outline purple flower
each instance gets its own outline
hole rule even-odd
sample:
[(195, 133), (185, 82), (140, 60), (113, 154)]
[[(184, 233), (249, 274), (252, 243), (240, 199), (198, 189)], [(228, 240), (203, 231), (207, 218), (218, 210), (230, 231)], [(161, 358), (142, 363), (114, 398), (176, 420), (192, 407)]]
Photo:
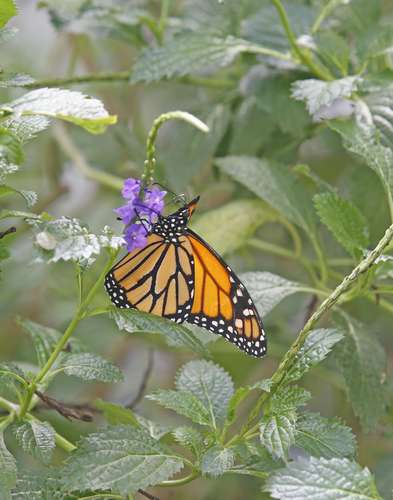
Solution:
[(130, 224), (131, 222), (135, 217), (136, 216), (134, 202), (130, 202), (114, 210), (117, 215), (121, 218), (122, 222), (126, 225)]
[(124, 182), (122, 190), (122, 196), (127, 200), (133, 201), (136, 197), (137, 198), (140, 192), (141, 185), (141, 181), (138, 179), (129, 178), (124, 181)]
[(137, 248), (142, 248), (146, 245), (147, 241), (147, 232), (145, 228), (144, 228), (142, 224), (132, 224), (125, 228), (124, 238), (127, 243), (127, 250), (130, 252)]
[[(147, 239), (147, 231), (143, 225), (151, 226), (162, 212), (164, 207), (164, 198), (167, 191), (161, 191), (158, 187), (146, 188), (141, 191), (141, 181), (137, 179), (129, 178), (124, 181), (122, 192), (122, 196), (128, 203), (114, 210), (125, 225), (124, 238), (127, 244), (127, 248), (130, 252), (137, 248), (142, 248), (146, 245)], [(145, 225), (132, 223), (139, 215), (143, 220)]]

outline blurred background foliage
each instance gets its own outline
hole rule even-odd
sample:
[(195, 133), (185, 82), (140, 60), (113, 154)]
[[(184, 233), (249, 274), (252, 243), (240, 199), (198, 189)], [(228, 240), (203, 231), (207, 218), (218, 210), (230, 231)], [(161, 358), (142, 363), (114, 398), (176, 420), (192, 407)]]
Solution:
[[(389, 207), (379, 178), (357, 157), (345, 150), (337, 133), (311, 117), (303, 103), (291, 98), (291, 83), (314, 76), (305, 66), (274, 58), (274, 51), (285, 53), (290, 49), (275, 8), (266, 0), (217, 1), (211, 0), (42, 0), (38, 2), (18, 0), (19, 13), (9, 25), (19, 32), (1, 46), (1, 67), (19, 75), (27, 87), (68, 86), (100, 99), (118, 122), (101, 135), (90, 135), (83, 129), (56, 123), (26, 146), (23, 167), (13, 175), (13, 187), (36, 191), (39, 200), (31, 211), (81, 218), (95, 232), (107, 224), (122, 232), (112, 209), (120, 204), (119, 179), (142, 175), (147, 133), (155, 116), (176, 109), (190, 111), (210, 126), (208, 136), (181, 122), (166, 124), (160, 132), (157, 147), (157, 180), (177, 193), (202, 197), (192, 227), (217, 249), (237, 272), (268, 271), (292, 281), (313, 285), (300, 257), (293, 253), (293, 227), (274, 205), (274, 209), (247, 190), (247, 179), (238, 184), (228, 172), (241, 166), (222, 165), (215, 157), (248, 155), (288, 165), (310, 199), (325, 181), (360, 210), (370, 231), (367, 247), (373, 248), (390, 222)], [(19, 221), (16, 233), (6, 238), (12, 256), (1, 265), (0, 360), (18, 360), (28, 365), (33, 359), (31, 342), (15, 319), (18, 315), (63, 331), (72, 315), (76, 298), (76, 280), (71, 266), (64, 261), (49, 265), (35, 262), (30, 229)], [(56, 379), (49, 392), (61, 401), (88, 402), (98, 398), (125, 404), (137, 395), (153, 350), (153, 363), (146, 390), (171, 387), (178, 367), (196, 355), (186, 349), (172, 349), (156, 334), (120, 334), (113, 321), (102, 316), (82, 322), (76, 334), (92, 351), (101, 353), (118, 364), (125, 373), (125, 382), (114, 385), (82, 385), (67, 377)], [(391, 0), (360, 0), (331, 2), (298, 0), (285, 3), (295, 34), (304, 46), (317, 42), (320, 47), (319, 60), (334, 79), (367, 71), (361, 64), (382, 25), (393, 42), (393, 10)], [(393, 411), (391, 405), (371, 433), (364, 432), (351, 408), (334, 355), (304, 378), (304, 386), (314, 395), (307, 407), (326, 416), (340, 416), (355, 432), (359, 447), (358, 462), (374, 470), (382, 493), (393, 490)], [(263, 361), (247, 357), (222, 340), (209, 344), (214, 360), (226, 369), (240, 386), (270, 376), (316, 302), (311, 294), (297, 293), (285, 299), (264, 318), (270, 353)], [(372, 293), (348, 303), (346, 311), (361, 321), (379, 340), (386, 351), (386, 375), (391, 396), (393, 304), (388, 295)], [(261, 495), (259, 481), (251, 477), (227, 476), (219, 480), (199, 479), (180, 489), (160, 490), (160, 498), (256, 498)], [(349, 255), (323, 226), (318, 227), (320, 246), (329, 273), (325, 285), (333, 288), (358, 261), (357, 254)], [(368, 62), (367, 89), (393, 85), (393, 62), (388, 51)], [(91, 430), (95, 424), (71, 422), (47, 410), (44, 416), (71, 440)], [(174, 417), (147, 400), (140, 402), (137, 409), (146, 416), (171, 426)], [(303, 227), (294, 236), (301, 235), (302, 255), (311, 260), (314, 274), (318, 274), (316, 253)], [(269, 48), (273, 53), (243, 52), (227, 35)], [(337, 5), (311, 39), (310, 27), (325, 4)], [(27, 90), (1, 84), (1, 102), (10, 102)], [(23, 210), (22, 200), (7, 197), (6, 208)], [(386, 146), (393, 143), (389, 124), (381, 135)], [(163, 58), (159, 46), (173, 43)], [(102, 292), (97, 302), (105, 306), (109, 300)], [(234, 48), (220, 49), (220, 39)], [(275, 197), (277, 205), (293, 202)], [(372, 341), (367, 355), (374, 357)], [(19, 458), (30, 463), (26, 455)], [(104, 172), (114, 177), (99, 176)]]

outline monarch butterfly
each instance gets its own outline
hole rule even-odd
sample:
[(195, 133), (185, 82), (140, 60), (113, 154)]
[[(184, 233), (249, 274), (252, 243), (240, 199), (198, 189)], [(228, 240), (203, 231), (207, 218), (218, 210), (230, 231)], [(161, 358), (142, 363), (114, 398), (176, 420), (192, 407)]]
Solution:
[(120, 308), (134, 308), (170, 319), (178, 323), (189, 322), (221, 335), (249, 355), (260, 357), (266, 354), (266, 340), (260, 316), (248, 292), (237, 276), (215, 251), (201, 238), (188, 227), (188, 223), (197, 205), (199, 196), (173, 213), (165, 217), (160, 215), (149, 231), (146, 245), (129, 253), (110, 270), (105, 279), (105, 287), (113, 303)]

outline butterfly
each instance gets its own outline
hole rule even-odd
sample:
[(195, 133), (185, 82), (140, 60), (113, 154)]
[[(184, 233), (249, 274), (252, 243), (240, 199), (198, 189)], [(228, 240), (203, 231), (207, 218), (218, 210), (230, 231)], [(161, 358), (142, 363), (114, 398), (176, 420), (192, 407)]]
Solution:
[(186, 322), (197, 325), (222, 336), (250, 356), (261, 357), (266, 354), (266, 340), (260, 316), (248, 292), (237, 276), (216, 252), (199, 236), (187, 226), (199, 200), (198, 197), (168, 216), (159, 216), (148, 232), (146, 245), (129, 253), (110, 270), (105, 279), (105, 287), (114, 305), (120, 308), (133, 308), (167, 318), (178, 323)]

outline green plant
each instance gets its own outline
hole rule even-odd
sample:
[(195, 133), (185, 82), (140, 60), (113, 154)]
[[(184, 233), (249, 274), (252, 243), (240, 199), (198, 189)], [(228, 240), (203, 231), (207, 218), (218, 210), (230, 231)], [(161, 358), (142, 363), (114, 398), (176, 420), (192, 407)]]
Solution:
[[(162, 2), (159, 10), (155, 2), (67, 1), (45, 0), (39, 6), (48, 11), (55, 29), (91, 36), (115, 38), (134, 49), (133, 69), (43, 80), (1, 70), (0, 88), (22, 88), (22, 96), (0, 106), (0, 197), (7, 203), (1, 211), (0, 256), (5, 274), (18, 239), (32, 232), (36, 256), (56, 273), (74, 268), (74, 315), (62, 332), (20, 317), (17, 324), (30, 335), (37, 355), (34, 363), (8, 362), (0, 363), (0, 498), (101, 498), (128, 499), (150, 487), (180, 487), (199, 478), (233, 475), (255, 477), (264, 494), (274, 498), (381, 498), (393, 485), (389, 479), (378, 490), (373, 474), (362, 466), (354, 433), (363, 441), (367, 432), (387, 438), (392, 434), (391, 392), (385, 350), (371, 324), (379, 315), (391, 322), (393, 211), (392, 188), (393, 150), (393, 77), (391, 55), (393, 36), (391, 7), (378, 0), (318, 1), (245, 0)], [(112, 229), (92, 230), (73, 217), (56, 217), (34, 208), (38, 195), (11, 179), (24, 162), (26, 144), (50, 125), (53, 118), (97, 135), (116, 123), (100, 100), (60, 87), (82, 83), (119, 82), (136, 88), (163, 80), (192, 89), (189, 112), (165, 112), (156, 119), (148, 135), (136, 118), (131, 153), (134, 172), (145, 181), (158, 180), (177, 190), (201, 191), (211, 199), (207, 179), (223, 189), (223, 204), (202, 214), (193, 226), (222, 254), (272, 255), (287, 273), (247, 272), (242, 277), (264, 318), (287, 297), (300, 293), (310, 297), (300, 328), (278, 317), (267, 319), (268, 342), (279, 363), (272, 375), (235, 385), (229, 372), (218, 364), (219, 351), (198, 328), (175, 324), (137, 311), (116, 309), (100, 298), (104, 276), (114, 263), (123, 242)], [(108, 317), (125, 333), (161, 333), (170, 348), (195, 353), (200, 359), (189, 360), (178, 369), (174, 389), (157, 389), (145, 398), (188, 420), (168, 427), (145, 417), (132, 408), (97, 399), (82, 407), (64, 402), (62, 396), (47, 394), (62, 376), (111, 384), (123, 380), (120, 369), (76, 340), (73, 333), (93, 317), (103, 325)], [(356, 417), (353, 430), (338, 417), (325, 417), (307, 407), (313, 394), (300, 385), (311, 371), (346, 393)], [(90, 165), (70, 130), (57, 122), (52, 131), (57, 143), (84, 176), (117, 194), (128, 171), (106, 171)], [(74, 439), (38, 411), (41, 404), (70, 419), (92, 421), (98, 414), (107, 422)], [(16, 12), (13, 0), (0, 0), (0, 43), (13, 34), (5, 25)], [(305, 149), (327, 148), (329, 163), (338, 155), (345, 158), (332, 173)], [(38, 472), (17, 467), (16, 448), (31, 454), (39, 465)], [(156, 147), (158, 127), (172, 119), (189, 123), (168, 124), (167, 148)], [(281, 333), (298, 329), (294, 342)], [(1, 283), (4, 290), (12, 278), (7, 274)], [(269, 239), (269, 227), (275, 227), (275, 238)], [(20, 210), (21, 195), (28, 207)], [(54, 456), (56, 447), (65, 454)], [(275, 333), (283, 340), (276, 344)]]

